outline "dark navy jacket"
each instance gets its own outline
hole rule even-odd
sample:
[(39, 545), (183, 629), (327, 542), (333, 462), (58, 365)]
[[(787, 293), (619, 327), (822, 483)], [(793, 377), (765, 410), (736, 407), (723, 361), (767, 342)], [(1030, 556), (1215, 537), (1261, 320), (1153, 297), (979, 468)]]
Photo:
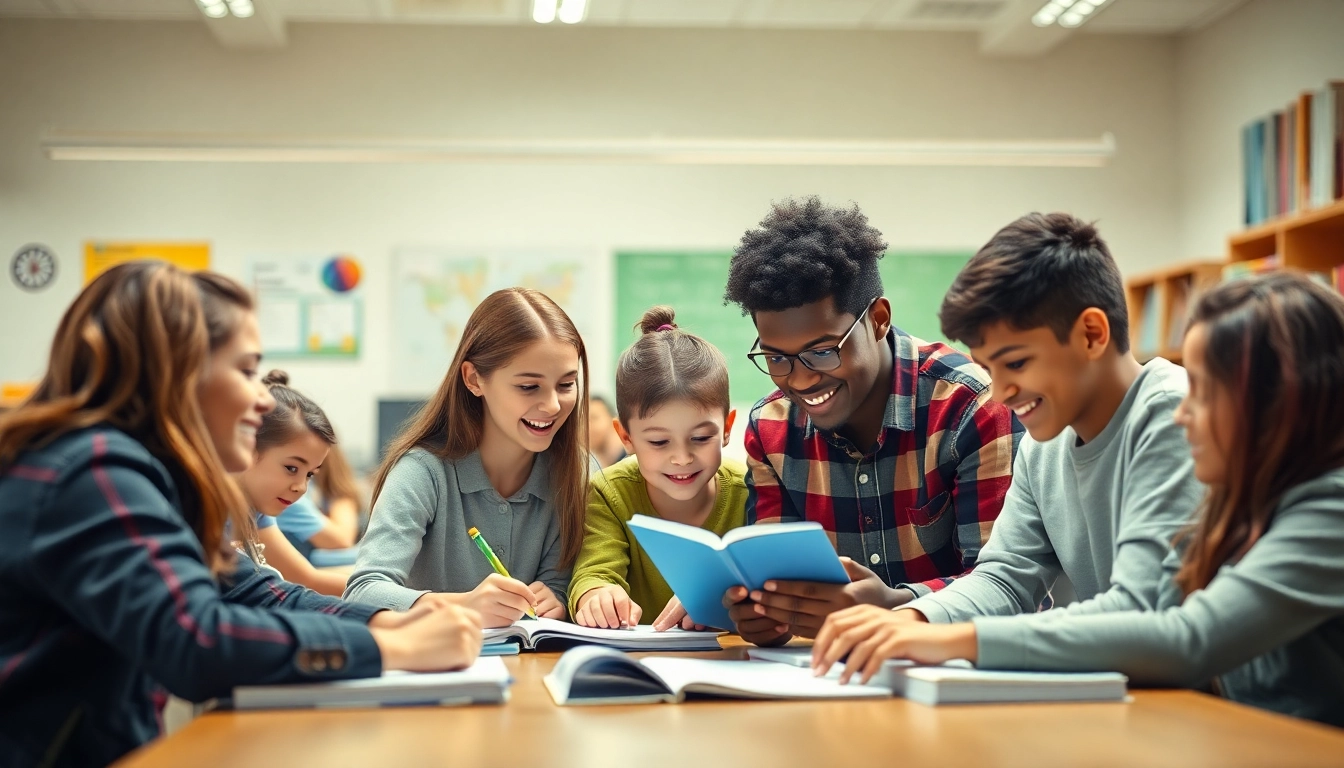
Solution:
[(0, 767), (45, 764), (61, 766), (105, 765), (160, 734), (165, 690), (193, 702), (225, 695), (236, 685), (314, 681), (374, 676), (381, 672), (381, 656), (366, 623), (376, 610), (323, 596), (280, 580), (241, 556), (235, 573), (217, 583), (206, 567), (200, 543), (179, 510), (177, 490), (167, 470), (137, 441), (113, 428), (95, 427), (64, 435), (42, 450), (30, 451), (0, 471)]

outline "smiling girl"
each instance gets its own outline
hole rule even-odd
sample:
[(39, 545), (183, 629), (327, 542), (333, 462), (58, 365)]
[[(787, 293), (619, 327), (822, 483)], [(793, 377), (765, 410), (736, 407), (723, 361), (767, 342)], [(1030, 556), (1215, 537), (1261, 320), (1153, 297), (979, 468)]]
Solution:
[[(569, 570), (581, 546), (588, 475), (586, 394), (587, 360), (584, 345), (570, 318), (551, 299), (533, 289), (513, 288), (492, 293), (475, 310), (467, 322), (450, 370), (435, 395), (391, 445), (375, 480), (373, 511), (345, 597), (402, 611), (416, 605), (445, 603), (471, 606), (482, 613), (487, 626), (507, 626), (533, 607), (538, 616), (564, 619)], [(475, 526), (514, 578), (497, 575), (467, 534)]]
[(626, 451), (633, 454), (594, 477), (590, 491), (584, 546), (575, 569), (570, 600), (575, 622), (585, 626), (612, 628), (646, 622), (661, 630), (676, 626), (695, 628), (662, 576), (637, 542), (627, 525), (634, 514), (652, 514), (667, 520), (700, 527), (720, 535), (745, 523), (746, 465), (722, 458), (722, 449), (728, 444), (735, 415), (730, 409), (728, 368), (721, 352), (705, 340), (675, 327), (673, 309), (660, 305), (646, 312), (638, 326), (642, 335), (618, 360), (616, 377), (617, 413), (614, 426)]
[(272, 567), (284, 578), (324, 594), (341, 596), (347, 580), (341, 573), (316, 569), (284, 536), (275, 519), (304, 496), (312, 479), (318, 474), (337, 438), (325, 413), (311, 400), (288, 386), (288, 376), (282, 371), (270, 371), (262, 381), (275, 401), (275, 408), (264, 416), (257, 432), (255, 458), (248, 470), (235, 476), (254, 514), (255, 530), (244, 543), (244, 551), (258, 563)]

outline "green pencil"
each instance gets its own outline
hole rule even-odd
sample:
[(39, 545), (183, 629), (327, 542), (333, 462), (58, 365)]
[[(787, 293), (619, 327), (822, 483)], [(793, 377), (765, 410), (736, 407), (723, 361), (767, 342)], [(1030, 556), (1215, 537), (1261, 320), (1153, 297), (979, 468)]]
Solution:
[[(491, 564), (495, 571), (506, 578), (512, 578), (507, 569), (494, 553), (477, 528), (471, 527), (468, 532), (470, 537), (479, 549)], [(527, 615), (531, 618), (537, 618), (535, 611), (530, 606), (527, 610)]]

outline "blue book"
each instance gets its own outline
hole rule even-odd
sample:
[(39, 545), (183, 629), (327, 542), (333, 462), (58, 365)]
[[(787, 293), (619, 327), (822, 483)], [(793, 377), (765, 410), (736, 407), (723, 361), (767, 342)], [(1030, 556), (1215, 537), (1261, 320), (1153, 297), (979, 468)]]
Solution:
[(730, 531), (721, 538), (701, 528), (636, 514), (629, 524), (637, 539), (659, 570), (695, 623), (732, 630), (732, 622), (721, 601), (724, 594), (731, 587), (741, 585), (753, 590), (761, 589), (767, 580), (791, 580), (844, 584), (850, 580), (828, 536), (818, 523), (803, 522), (747, 526)]

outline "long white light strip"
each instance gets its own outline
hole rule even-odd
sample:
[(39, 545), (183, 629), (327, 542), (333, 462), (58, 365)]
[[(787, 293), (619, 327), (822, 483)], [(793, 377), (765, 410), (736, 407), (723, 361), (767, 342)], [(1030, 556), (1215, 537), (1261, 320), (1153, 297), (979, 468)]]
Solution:
[(1039, 27), (1048, 27), (1058, 22), (1060, 26), (1072, 28), (1080, 26), (1089, 17), (1110, 0), (1048, 0), (1032, 18), (1032, 23)]
[(560, 21), (566, 24), (575, 24), (581, 22), (584, 18), (586, 11), (587, 0), (562, 0), (558, 12), (558, 17)]
[(198, 136), (94, 135), (50, 134), (42, 146), (51, 160), (74, 161), (255, 162), (268, 163), (399, 163), (408, 162), (477, 163), (536, 163), (559, 162), (671, 165), (866, 166), (948, 166), (1103, 167), (1115, 153), (1115, 138), (1107, 132), (1098, 140), (985, 141), (845, 141), (670, 139), (588, 140), (375, 140), (244, 138)]
[(554, 21), (557, 15), (557, 6), (558, 0), (534, 0), (533, 5), (533, 20), (538, 23), (545, 24)]

